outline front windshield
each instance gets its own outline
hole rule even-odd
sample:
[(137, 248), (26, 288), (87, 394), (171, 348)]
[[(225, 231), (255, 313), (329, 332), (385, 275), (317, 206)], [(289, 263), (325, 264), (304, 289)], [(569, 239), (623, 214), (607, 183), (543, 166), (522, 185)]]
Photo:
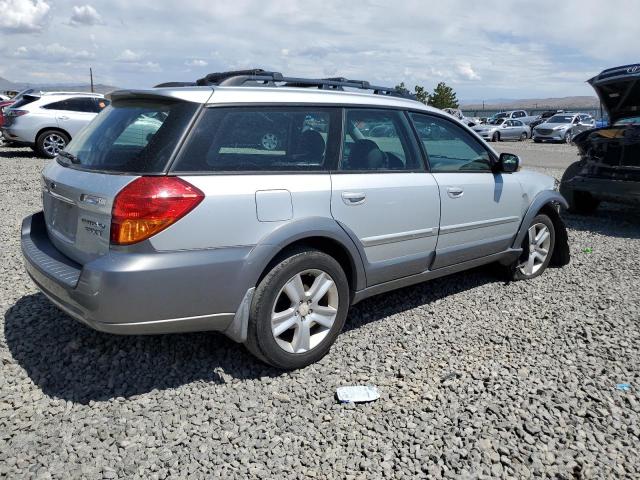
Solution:
[(505, 122), (504, 118), (497, 118), (490, 120), (488, 123), (492, 125), (500, 125)]
[(625, 118), (620, 120), (619, 120), (614, 124), (617, 125), (640, 125), (640, 116), (636, 117)]
[(555, 123), (562, 124), (571, 123), (573, 120), (573, 116), (567, 115), (556, 115), (547, 120), (547, 123)]
[(493, 118), (496, 119), (503, 118), (508, 116), (508, 113), (504, 112), (503, 113), (499, 113), (495, 114)]

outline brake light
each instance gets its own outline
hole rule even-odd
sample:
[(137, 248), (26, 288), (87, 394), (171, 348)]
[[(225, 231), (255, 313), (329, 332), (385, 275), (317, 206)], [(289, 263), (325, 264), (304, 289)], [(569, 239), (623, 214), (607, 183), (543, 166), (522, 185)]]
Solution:
[(12, 116), (16, 117), (25, 115), (26, 114), (30, 112), (26, 110), (21, 110), (7, 109), (6, 113), (4, 114), (7, 116)]
[(179, 178), (175, 177), (155, 176), (157, 177), (141, 177), (130, 183), (116, 195), (113, 203), (110, 236), (111, 243), (115, 245), (127, 245), (139, 242), (156, 234), (177, 221), (198, 205), (204, 199), (204, 194), (198, 188)]

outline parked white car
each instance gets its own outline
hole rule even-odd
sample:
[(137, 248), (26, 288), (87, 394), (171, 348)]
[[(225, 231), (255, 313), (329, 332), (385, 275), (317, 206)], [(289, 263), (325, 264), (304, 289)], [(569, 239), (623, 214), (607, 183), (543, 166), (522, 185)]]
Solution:
[(71, 92), (37, 92), (39, 93), (26, 94), (9, 108), (4, 110), (5, 121), (1, 131), (8, 141), (31, 146), (40, 154), (48, 158), (54, 158), (69, 142), (78, 133), (104, 108), (109, 104), (109, 100), (105, 99), (103, 95), (99, 94)]

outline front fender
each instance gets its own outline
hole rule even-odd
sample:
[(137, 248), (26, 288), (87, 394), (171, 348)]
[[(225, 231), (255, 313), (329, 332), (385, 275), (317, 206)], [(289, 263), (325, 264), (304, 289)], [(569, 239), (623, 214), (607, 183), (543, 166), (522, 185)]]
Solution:
[(568, 265), (570, 257), (568, 242), (568, 237), (564, 223), (561, 218), (555, 204), (558, 204), (566, 209), (569, 206), (567, 201), (559, 192), (552, 190), (544, 190), (536, 195), (523, 218), (512, 246), (515, 249), (520, 249), (523, 241), (527, 233), (528, 227), (535, 216), (542, 212), (550, 216), (556, 231), (556, 245), (553, 253), (552, 264), (558, 266)]

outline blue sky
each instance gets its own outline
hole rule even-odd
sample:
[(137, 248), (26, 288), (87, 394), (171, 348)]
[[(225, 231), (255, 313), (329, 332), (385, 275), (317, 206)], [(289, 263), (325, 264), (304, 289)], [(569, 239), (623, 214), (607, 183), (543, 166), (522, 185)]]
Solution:
[(0, 0), (0, 75), (13, 81), (44, 82), (86, 82), (88, 67), (92, 65), (97, 82), (124, 87), (147, 87), (163, 81), (192, 80), (212, 71), (250, 67), (260, 67), (298, 76), (342, 76), (391, 85), (404, 81), (409, 87), (419, 83), (430, 90), (441, 80), (453, 86), (461, 99), (526, 98), (593, 94), (585, 80), (605, 68), (640, 61), (638, 50), (640, 1), (620, 0), (615, 3), (587, 0), (578, 1), (452, 0), (444, 2), (388, 0), (338, 1), (237, 0), (231, 1), (197, 0), (133, 2), (129, 0), (94, 0), (87, 4), (80, 0)]

